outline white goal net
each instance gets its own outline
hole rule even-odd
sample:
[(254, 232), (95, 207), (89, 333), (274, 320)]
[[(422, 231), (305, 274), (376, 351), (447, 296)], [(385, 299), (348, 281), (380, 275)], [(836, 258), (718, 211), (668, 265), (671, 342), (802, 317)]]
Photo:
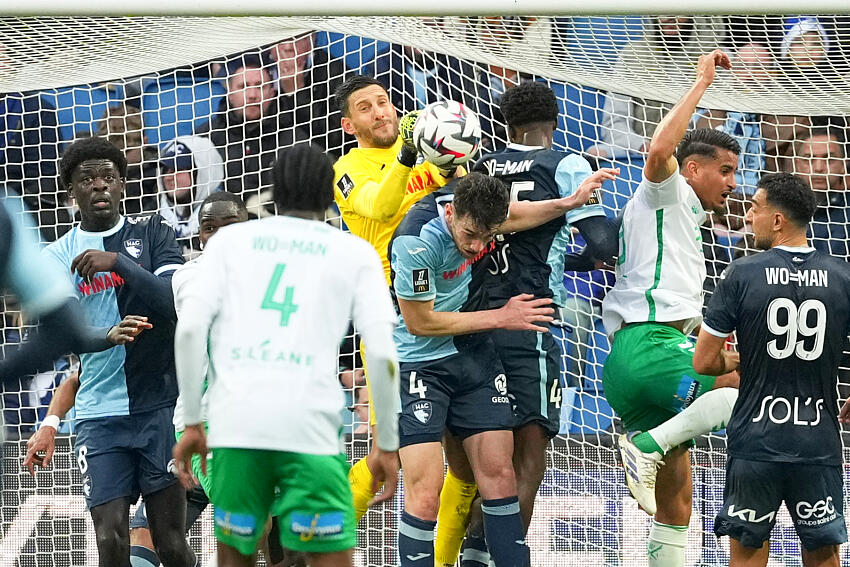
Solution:
[[(194, 209), (210, 191), (225, 190), (243, 195), (253, 216), (271, 215), (269, 166), (281, 147), (308, 140), (337, 157), (355, 145), (353, 138), (343, 134), (333, 94), (340, 82), (356, 72), (375, 76), (384, 82), (401, 113), (443, 98), (461, 101), (480, 115), (486, 149), (503, 148), (507, 137), (497, 102), (506, 88), (527, 80), (544, 81), (555, 91), (562, 111), (554, 146), (586, 157), (596, 167), (619, 166), (620, 178), (604, 185), (603, 203), (612, 218), (622, 209), (640, 180), (646, 144), (660, 118), (691, 84), (696, 56), (720, 46), (732, 56), (733, 70), (720, 72), (692, 123), (724, 130), (741, 144), (737, 194), (730, 198), (728, 215), (711, 217), (702, 232), (709, 276), (704, 287), (710, 295), (720, 271), (735, 257), (752, 251), (744, 224), (745, 205), (760, 175), (774, 171), (797, 172), (817, 191), (819, 206), (811, 232), (815, 247), (848, 259), (850, 212), (846, 139), (850, 94), (850, 16), (727, 16), (495, 17), (113, 18), (0, 18), (0, 185), (29, 206), (44, 244), (64, 234), (78, 219), (75, 207), (57, 179), (57, 163), (64, 147), (81, 136), (104, 135), (124, 150), (130, 163), (124, 200), (126, 215), (162, 212), (176, 227), (188, 258), (198, 253)], [(628, 496), (612, 445), (619, 424), (605, 399), (600, 376), (609, 346), (600, 322), (600, 302), (614, 281), (611, 270), (564, 274), (569, 297), (555, 334), (563, 349), (561, 434), (554, 440), (528, 539), (534, 566), (578, 565), (645, 566), (649, 520)], [(0, 455), (0, 567), (96, 565), (96, 546), (71, 448), (73, 425), (64, 420), (53, 466), (31, 477), (21, 466), (26, 442), (43, 418), (53, 388), (78, 369), (75, 359), (62, 359), (52, 371), (6, 383), (2, 393), (3, 443)], [(728, 542), (712, 535), (713, 519), (722, 501), (725, 455), (723, 433), (700, 438), (693, 453), (694, 503), (687, 550), (687, 566), (728, 565)], [(367, 402), (354, 339), (341, 348), (340, 377), (351, 407), (344, 411), (349, 455), (354, 462), (368, 447)], [(361, 523), (355, 559), (359, 566), (397, 565), (395, 528), (402, 495), (391, 504), (370, 511)], [(160, 155), (174, 139), (190, 148), (195, 158), (191, 205), (173, 205), (161, 182)], [(782, 512), (773, 535), (771, 565), (800, 565), (800, 551), (789, 516)], [(25, 320), (13, 296), (0, 296), (0, 347), (18, 343), (25, 331)], [(190, 532), (191, 543), (206, 561), (214, 545), (209, 511)], [(328, 220), (339, 225), (338, 212), (328, 211)], [(850, 555), (843, 550), (842, 564), (850, 565)], [(850, 384), (844, 364), (840, 381)]]

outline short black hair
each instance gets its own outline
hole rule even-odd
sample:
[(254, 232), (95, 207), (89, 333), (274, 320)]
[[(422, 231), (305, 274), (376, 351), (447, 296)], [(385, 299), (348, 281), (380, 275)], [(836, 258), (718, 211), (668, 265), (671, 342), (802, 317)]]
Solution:
[(736, 155), (740, 155), (741, 151), (740, 145), (733, 137), (726, 133), (721, 131), (709, 128), (699, 128), (688, 131), (681, 140), (676, 150), (676, 158), (680, 167), (688, 157), (695, 155), (711, 158), (716, 158), (718, 148), (730, 151)]
[(516, 127), (535, 122), (557, 122), (559, 114), (557, 99), (553, 90), (544, 83), (535, 81), (527, 81), (517, 86), (507, 89), (501, 97), (500, 108), (508, 127)]
[(234, 204), (241, 215), (243, 212), (246, 219), (249, 213), (243, 200), (241, 197), (233, 193), (226, 191), (217, 191), (208, 195), (202, 202), (197, 213), (200, 221), (200, 213), (207, 204), (215, 202), (230, 202)]
[(316, 146), (306, 143), (301, 143), (282, 150), (272, 165), (273, 187), (273, 198), (280, 210), (295, 210), (322, 213), (333, 203), (333, 188), (334, 170), (331, 158)]
[(507, 186), (499, 179), (475, 172), (471, 172), (458, 180), (454, 188), (453, 210), (457, 216), (467, 216), (479, 229), (491, 230), (503, 223), (507, 218), (510, 199)]
[(805, 229), (811, 221), (817, 207), (814, 191), (810, 187), (801, 177), (788, 173), (773, 173), (760, 177), (757, 187), (765, 190), (767, 203), (778, 209), (798, 228)]
[(65, 188), (70, 188), (72, 175), (75, 169), (79, 164), (89, 160), (105, 159), (110, 161), (117, 167), (122, 178), (126, 178), (127, 170), (127, 162), (123, 152), (104, 137), (92, 136), (79, 139), (68, 146), (63, 153), (59, 166), (61, 180)]
[(381, 87), (384, 91), (388, 93), (387, 87), (380, 81), (372, 77), (365, 75), (352, 75), (337, 88), (334, 95), (337, 106), (344, 116), (348, 116), (348, 98), (355, 92), (366, 87), (376, 85)]

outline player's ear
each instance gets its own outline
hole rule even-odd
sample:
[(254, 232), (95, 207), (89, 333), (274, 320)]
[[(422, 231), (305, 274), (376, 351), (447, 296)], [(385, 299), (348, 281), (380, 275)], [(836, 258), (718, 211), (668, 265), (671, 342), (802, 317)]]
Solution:
[(355, 130), (354, 126), (349, 118), (344, 115), (341, 119), (341, 126), (344, 132), (350, 135), (355, 135)]

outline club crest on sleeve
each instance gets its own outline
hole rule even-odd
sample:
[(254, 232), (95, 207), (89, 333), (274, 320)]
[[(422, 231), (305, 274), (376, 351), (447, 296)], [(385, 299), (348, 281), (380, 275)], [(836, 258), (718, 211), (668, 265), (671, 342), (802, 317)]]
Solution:
[(143, 244), (141, 239), (128, 239), (124, 241), (124, 247), (128, 254), (137, 259), (141, 256), (143, 249)]
[(601, 204), (601, 200), (599, 190), (595, 189), (591, 194), (586, 203), (588, 205), (597, 205)]
[(428, 267), (423, 269), (412, 269), (413, 291), (415, 293), (425, 293), (430, 291), (430, 284), (429, 271)]
[(343, 196), (346, 200), (354, 188), (354, 183), (348, 174), (344, 174), (337, 182), (337, 186)]

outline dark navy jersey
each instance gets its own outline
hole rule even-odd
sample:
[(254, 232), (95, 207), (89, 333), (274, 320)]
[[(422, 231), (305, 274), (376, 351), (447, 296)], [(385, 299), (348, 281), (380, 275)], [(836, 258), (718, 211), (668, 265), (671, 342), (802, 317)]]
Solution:
[[(392, 288), (393, 297), (413, 301), (434, 301), (434, 310), (442, 312), (476, 311), (485, 308), (482, 287), (483, 271), (477, 268), (495, 244), (490, 244), (474, 259), (465, 258), (457, 249), (445, 218), (445, 205), (453, 199), (453, 182), (423, 198), (409, 210), (397, 229), (390, 244)], [(399, 314), (399, 323), (393, 334), (401, 362), (431, 361), (449, 356), (471, 346), (477, 339), (475, 335), (439, 337), (416, 336), (410, 333)]]
[[(571, 239), (570, 224), (587, 217), (605, 215), (597, 194), (586, 205), (570, 211), (563, 217), (558, 218), (533, 229), (499, 237), (496, 250), (487, 264), (492, 277), (487, 278), (486, 288), (492, 306), (502, 306), (509, 298), (521, 293), (531, 293), (538, 297), (551, 297), (557, 305), (564, 306), (566, 292), (563, 285), (564, 259), (566, 248)], [(538, 201), (571, 196), (592, 171), (590, 164), (581, 156), (543, 148), (510, 144), (504, 150), (486, 155), (478, 161), (473, 170), (501, 179), (509, 185), (512, 201), (523, 200)]]
[(731, 456), (753, 460), (835, 465), (842, 463), (841, 445), (838, 422), (837, 371), (850, 324), (850, 266), (844, 261), (810, 248), (776, 248), (735, 261), (723, 273), (708, 306), (703, 327), (708, 333), (723, 337), (735, 330), (741, 359), (740, 393), (728, 427), (728, 451)]
[(147, 315), (154, 328), (142, 332), (133, 342), (101, 352), (81, 355), (80, 387), (75, 402), (77, 420), (140, 413), (174, 404), (177, 394), (173, 348), (175, 318), (156, 312), (146, 299), (145, 290), (135, 289), (117, 272), (99, 272), (90, 283), (69, 270), (74, 258), (87, 249), (103, 250), (120, 254), (117, 263), (132, 263), (157, 277), (169, 280), (168, 291), (170, 295), (170, 279), (174, 270), (184, 263), (173, 229), (165, 223), (159, 214), (132, 218), (121, 217), (115, 227), (103, 232), (88, 232), (76, 227), (44, 250), (44, 256), (56, 263), (71, 280), (75, 294), (89, 318), (88, 324), (97, 327), (109, 327), (119, 323), (125, 315)]

